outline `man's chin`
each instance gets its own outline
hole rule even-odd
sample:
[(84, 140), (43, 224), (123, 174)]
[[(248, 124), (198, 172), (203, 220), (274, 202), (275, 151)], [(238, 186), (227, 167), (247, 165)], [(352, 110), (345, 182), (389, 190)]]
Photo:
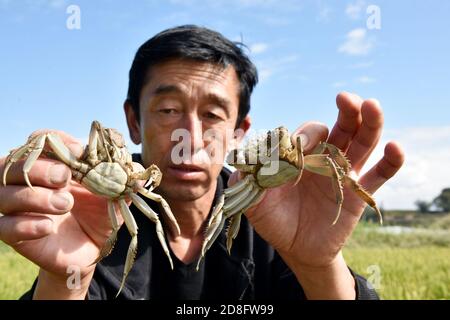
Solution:
[(192, 201), (196, 200), (200, 198), (208, 192), (208, 188), (204, 184), (192, 182), (180, 182), (172, 184), (165, 185), (161, 185), (155, 192), (159, 193), (168, 200), (183, 201)]

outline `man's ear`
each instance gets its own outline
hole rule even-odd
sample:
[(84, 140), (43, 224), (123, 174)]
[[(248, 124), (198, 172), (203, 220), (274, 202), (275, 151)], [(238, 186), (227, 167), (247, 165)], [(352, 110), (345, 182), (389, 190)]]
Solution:
[(239, 129), (241, 130), (238, 130), (238, 134), (236, 135), (236, 139), (238, 143), (240, 143), (251, 126), (251, 120), (250, 116), (247, 115), (241, 122), (237, 129)]
[(239, 144), (243, 139), (245, 135), (250, 128), (251, 124), (251, 118), (247, 115), (240, 123), (238, 127), (236, 128), (233, 136), (233, 140), (229, 146), (230, 146), (230, 150), (237, 148)]
[(127, 123), (131, 140), (136, 144), (140, 144), (141, 142), (140, 126), (139, 123), (137, 116), (129, 100), (124, 101), (124, 109), (127, 121)]

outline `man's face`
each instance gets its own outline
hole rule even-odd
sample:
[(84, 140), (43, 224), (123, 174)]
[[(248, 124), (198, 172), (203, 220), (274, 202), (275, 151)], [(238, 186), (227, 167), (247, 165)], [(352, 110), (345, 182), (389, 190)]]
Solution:
[[(142, 157), (145, 167), (155, 163), (163, 173), (163, 178), (158, 191), (167, 199), (190, 201), (200, 198), (212, 188), (215, 188), (216, 180), (221, 171), (226, 150), (231, 142), (236, 142), (232, 135), (237, 121), (239, 106), (239, 80), (233, 67), (222, 68), (211, 64), (184, 60), (172, 60), (152, 67), (140, 95), (140, 122), (138, 123), (130, 105), (126, 106), (127, 118), (132, 138), (135, 143), (142, 143)], [(250, 125), (247, 117), (239, 127), (246, 131)]]

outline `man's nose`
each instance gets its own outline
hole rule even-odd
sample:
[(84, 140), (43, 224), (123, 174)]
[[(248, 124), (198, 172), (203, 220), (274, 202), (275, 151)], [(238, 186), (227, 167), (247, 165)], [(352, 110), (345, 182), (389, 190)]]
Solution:
[(191, 142), (190, 140), (191, 150), (192, 154), (194, 154), (198, 151), (204, 147), (203, 134), (203, 129), (201, 120), (195, 115), (191, 114), (186, 115), (185, 124), (185, 128), (189, 131)]

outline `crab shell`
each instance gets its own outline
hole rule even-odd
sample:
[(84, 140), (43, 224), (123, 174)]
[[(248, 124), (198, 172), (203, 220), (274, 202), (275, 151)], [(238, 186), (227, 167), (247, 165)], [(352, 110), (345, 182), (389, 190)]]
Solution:
[(297, 148), (291, 141), (288, 131), (285, 127), (280, 127), (267, 132), (268, 133), (253, 140), (249, 140), (244, 147), (234, 150), (227, 156), (227, 163), (244, 173), (253, 175), (257, 184), (262, 188), (273, 188), (281, 185), (292, 179), (297, 177), (299, 173), (299, 168), (295, 165), (297, 162)]

